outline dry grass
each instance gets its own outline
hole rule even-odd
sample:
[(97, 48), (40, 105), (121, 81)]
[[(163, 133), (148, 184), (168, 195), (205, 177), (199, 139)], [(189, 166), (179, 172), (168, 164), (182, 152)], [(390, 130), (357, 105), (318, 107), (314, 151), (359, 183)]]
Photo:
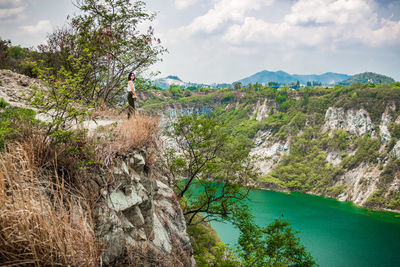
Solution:
[[(84, 200), (71, 193), (65, 185), (65, 181), (55, 169), (50, 177), (49, 171), (43, 172), (42, 159), (47, 157), (48, 151), (40, 142), (32, 140), (22, 143), (17, 143), (7, 146), (6, 151), (0, 154), (0, 265), (32, 265), (36, 266), (51, 265), (98, 266), (99, 252), (93, 230), (93, 224), (90, 218), (90, 209)], [(38, 151), (43, 151), (41, 155)]]
[(7, 144), (4, 152), (0, 152), (0, 265), (24, 265), (45, 266), (49, 265), (94, 266), (100, 265), (100, 245), (97, 241), (93, 230), (95, 222), (92, 221), (91, 208), (96, 201), (99, 193), (91, 185), (89, 172), (97, 171), (99, 164), (90, 165), (86, 163), (97, 159), (104, 160), (105, 155), (111, 156), (122, 155), (130, 151), (145, 149), (148, 156), (146, 160), (146, 165), (151, 164), (156, 157), (154, 151), (157, 147), (157, 139), (159, 131), (159, 125), (158, 118), (139, 115), (120, 124), (114, 130), (110, 140), (106, 140), (99, 144), (94, 158), (90, 151), (92, 142), (86, 137), (80, 137), (68, 143), (50, 144), (40, 132), (27, 131), (20, 137)]
[(158, 117), (153, 117), (145, 115), (137, 115), (120, 123), (113, 131), (113, 135), (106, 140), (105, 139), (98, 148), (96, 152), (99, 161), (110, 162), (110, 159), (114, 159), (116, 155), (123, 155), (129, 151), (146, 149), (147, 153), (146, 165), (150, 165), (155, 162), (158, 139), (160, 130), (159, 127), (159, 121)]
[(97, 106), (93, 112), (92, 116), (93, 118), (108, 119), (125, 119), (127, 115), (126, 114), (126, 113), (120, 111), (120, 110), (106, 106), (105, 104), (100, 104), (102, 105)]

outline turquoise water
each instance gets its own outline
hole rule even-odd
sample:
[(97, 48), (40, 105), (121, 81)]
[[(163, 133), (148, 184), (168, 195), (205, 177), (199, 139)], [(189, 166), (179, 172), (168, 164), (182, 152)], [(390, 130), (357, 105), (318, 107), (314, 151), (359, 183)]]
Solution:
[[(260, 190), (255, 190), (250, 194), (251, 200), (248, 204), (256, 220), (256, 224), (267, 225), (277, 218), (282, 216), (292, 224), (292, 228), (297, 231), (302, 243), (310, 252), (320, 266), (364, 266), (400, 266), (400, 215), (387, 212), (372, 212), (366, 209), (359, 208), (350, 203), (321, 197), (298, 193), (287, 194), (279, 192)], [(212, 222), (212, 226), (216, 229), (222, 240), (227, 244), (234, 245), (237, 241), (239, 233), (231, 224)]]

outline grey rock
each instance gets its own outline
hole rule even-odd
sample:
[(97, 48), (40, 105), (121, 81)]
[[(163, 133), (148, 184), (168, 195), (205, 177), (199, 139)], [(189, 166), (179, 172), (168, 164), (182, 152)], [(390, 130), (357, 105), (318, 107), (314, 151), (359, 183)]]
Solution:
[(134, 226), (139, 227), (143, 226), (145, 223), (145, 221), (140, 209), (139, 206), (134, 206), (130, 208), (124, 211), (123, 210), (124, 217), (126, 217), (128, 221), (130, 221)]
[(117, 191), (110, 194), (108, 203), (107, 204), (108, 207), (118, 212), (121, 211), (125, 210), (135, 205), (142, 203), (142, 198), (137, 195), (136, 192), (132, 192), (131, 194), (127, 195), (125, 195), (125, 193), (121, 191)]
[(140, 172), (142, 172), (145, 165), (145, 161), (144, 157), (140, 154), (136, 154), (133, 156), (134, 160), (134, 169)]

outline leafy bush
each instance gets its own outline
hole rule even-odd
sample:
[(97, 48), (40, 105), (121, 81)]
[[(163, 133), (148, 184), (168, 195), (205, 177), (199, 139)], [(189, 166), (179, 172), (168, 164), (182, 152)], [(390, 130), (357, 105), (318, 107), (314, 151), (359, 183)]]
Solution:
[(377, 138), (372, 138), (366, 135), (366, 136), (359, 138), (357, 144), (357, 150), (355, 154), (351, 156), (345, 158), (341, 163), (343, 167), (347, 169), (351, 169), (355, 168), (360, 165), (363, 161), (370, 163), (377, 163), (379, 155), (380, 142)]
[(326, 191), (329, 196), (336, 197), (338, 196), (346, 190), (346, 186), (345, 184), (342, 184), (338, 185), (330, 187), (327, 188), (327, 191)]
[[(4, 99), (5, 98), (0, 98), (0, 108), (4, 108), (9, 105)], [(0, 85), (1, 87), (1, 83)]]
[(351, 142), (350, 138), (350, 134), (344, 130), (343, 129), (339, 129), (334, 131), (333, 136), (328, 142), (328, 146), (332, 149), (337, 150), (342, 150), (347, 149)]
[(391, 122), (388, 127), (389, 130), (392, 137), (399, 139), (400, 139), (400, 124), (395, 123)]
[(378, 189), (366, 200), (365, 205), (367, 207), (380, 207), (384, 206), (384, 205), (386, 201), (384, 197), (383, 196), (384, 190), (382, 189)]
[[(0, 113), (0, 149), (4, 149), (5, 141), (7, 140), (21, 138), (25, 135), (26, 131), (31, 131), (30, 127), (33, 127), (34, 121), (35, 112), (33, 110), (13, 107), (14, 108), (8, 108), (1, 112)], [(4, 102), (0, 102), (4, 105), (9, 105)]]
[(190, 238), (193, 251), (193, 255), (195, 259), (198, 266), (239, 266), (240, 264), (237, 258), (225, 245), (220, 239), (217, 233), (208, 222), (203, 222), (196, 225), (191, 225), (187, 227), (187, 231)]
[(327, 185), (332, 182), (340, 170), (333, 167), (330, 163), (326, 162), (326, 155), (322, 149), (324, 138), (317, 128), (307, 128), (301, 135), (293, 138), (290, 145), (290, 150), (289, 154), (285, 155), (279, 165), (262, 181), (282, 181), (278, 184), (281, 186), (283, 182), (286, 187), (292, 190), (305, 192), (311, 190), (315, 190), (321, 192), (325, 190)]

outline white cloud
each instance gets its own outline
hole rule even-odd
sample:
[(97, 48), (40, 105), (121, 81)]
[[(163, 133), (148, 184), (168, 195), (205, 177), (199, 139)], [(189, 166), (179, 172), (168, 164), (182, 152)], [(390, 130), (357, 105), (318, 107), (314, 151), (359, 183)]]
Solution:
[(175, 2), (174, 2), (177, 9), (184, 9), (195, 4), (198, 1), (196, 0), (175, 0)]
[(49, 32), (52, 30), (52, 26), (49, 20), (40, 20), (36, 25), (32, 25), (20, 26), (21, 30), (28, 34), (41, 34)]
[(302, 0), (292, 6), (292, 12), (285, 17), (285, 21), (294, 25), (321, 25), (332, 24), (341, 25), (357, 23), (366, 18), (369, 20), (376, 18), (376, 14), (373, 13), (368, 2), (364, 0), (306, 0), (308, 1)]
[(375, 2), (364, 0), (300, 0), (292, 6), (291, 12), (284, 17), (282, 21), (275, 23), (270, 23), (260, 18), (252, 17), (247, 17), (242, 21), (237, 21), (226, 30), (222, 37), (224, 41), (235, 44), (249, 43), (270, 44), (279, 44), (285, 46), (291, 47), (302, 45), (313, 47), (319, 47), (324, 46), (333, 48), (355, 44), (362, 44), (370, 46), (377, 46), (383, 44), (395, 44), (400, 43), (400, 21), (394, 21), (383, 18), (379, 19), (377, 13), (373, 8)]
[(24, 1), (22, 0), (0, 0), (0, 9), (8, 9), (18, 7), (24, 5)]
[(252, 10), (257, 10), (264, 6), (271, 5), (275, 0), (246, 0), (248, 1), (240, 0), (218, 0), (214, 5), (214, 7), (208, 11), (205, 15), (197, 17), (193, 20), (191, 24), (184, 28), (187, 31), (192, 34), (198, 32), (202, 32), (211, 33), (219, 29), (224, 23), (233, 21), (234, 22), (242, 22), (245, 18), (246, 13)]
[(0, 0), (0, 20), (8, 20), (19, 19), (23, 17), (24, 15), (25, 10), (27, 6), (25, 2), (21, 0)]

